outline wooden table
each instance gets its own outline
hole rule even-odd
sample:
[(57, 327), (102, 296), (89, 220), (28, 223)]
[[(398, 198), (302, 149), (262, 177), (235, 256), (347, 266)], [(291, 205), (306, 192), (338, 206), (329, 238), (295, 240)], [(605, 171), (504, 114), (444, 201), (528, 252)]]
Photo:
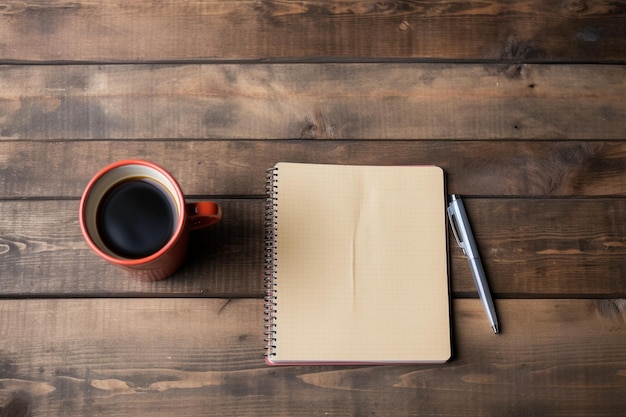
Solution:
[[(240, 1), (36, 1), (0, 4), (0, 293), (0, 416), (67, 416), (622, 416), (626, 407), (626, 3), (582, 0), (500, 2)], [(463, 194), (496, 301), (503, 334), (493, 335), (479, 303), (467, 263), (458, 249), (450, 246), (454, 358), (446, 365), (266, 367), (263, 360), (263, 250), (264, 170), (278, 161), (372, 164), (436, 164), (446, 169), (448, 192)], [(78, 225), (78, 200), (89, 179), (106, 164), (129, 157), (149, 159), (172, 171), (190, 200), (213, 199), (224, 205), (224, 219), (219, 225), (192, 235), (193, 248), (183, 269), (165, 282), (134, 282), (94, 255), (83, 242)]]

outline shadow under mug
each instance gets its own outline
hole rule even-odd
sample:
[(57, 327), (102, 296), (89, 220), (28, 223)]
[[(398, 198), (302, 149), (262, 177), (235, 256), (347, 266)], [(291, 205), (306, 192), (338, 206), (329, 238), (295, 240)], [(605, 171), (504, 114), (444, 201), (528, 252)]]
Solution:
[[(107, 166), (94, 176), (87, 186), (80, 201), (79, 220), (82, 233), (89, 246), (102, 258), (128, 271), (133, 278), (145, 281), (154, 281), (167, 278), (179, 269), (186, 257), (189, 240), (189, 231), (206, 227), (217, 223), (221, 218), (221, 207), (216, 203), (209, 201), (186, 203), (181, 188), (172, 176), (165, 169), (151, 162), (140, 160), (124, 160)], [(160, 233), (162, 242), (147, 242), (156, 246), (147, 253), (133, 252), (134, 235), (144, 233), (143, 241), (152, 237), (151, 233)], [(107, 236), (118, 231), (120, 236), (130, 236), (123, 244), (128, 251), (122, 251), (108, 240)], [(106, 222), (109, 210), (123, 220), (121, 224), (112, 223), (114, 227)], [(168, 224), (163, 231), (163, 224), (153, 222), (160, 222), (163, 217)], [(135, 188), (128, 188), (128, 184)]]

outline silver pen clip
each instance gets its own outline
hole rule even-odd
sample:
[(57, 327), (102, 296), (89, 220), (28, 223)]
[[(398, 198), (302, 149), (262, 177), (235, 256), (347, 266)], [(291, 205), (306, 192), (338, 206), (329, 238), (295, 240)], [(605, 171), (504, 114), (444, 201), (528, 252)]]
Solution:
[(447, 207), (447, 212), (453, 234), (457, 243), (462, 250), (465, 255), (467, 255), (466, 252), (464, 242), (461, 241), (457, 229), (457, 224), (456, 219), (453, 212), (453, 208), (450, 206)]

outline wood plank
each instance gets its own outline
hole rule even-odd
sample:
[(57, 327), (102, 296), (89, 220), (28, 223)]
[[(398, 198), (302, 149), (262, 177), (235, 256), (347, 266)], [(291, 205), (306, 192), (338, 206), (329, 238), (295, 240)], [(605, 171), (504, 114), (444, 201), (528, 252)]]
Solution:
[(626, 141), (395, 141), (314, 141), (310, 140), (282, 141), (174, 141), (62, 141), (48, 142), (0, 141), (0, 198), (79, 198), (89, 180), (98, 170), (115, 161), (130, 158), (148, 159), (169, 169), (178, 180), (184, 192), (190, 196), (214, 195), (219, 196), (260, 196), (265, 194), (265, 170), (279, 161), (387, 165), (435, 164), (446, 170), (448, 192), (477, 196), (626, 196)]
[(0, 45), (0, 56), (5, 60), (48, 62), (79, 61), (221, 60), (309, 60), (316, 56), (327, 59), (392, 58), (468, 60), (466, 59), (569, 61), (626, 61), (626, 33), (622, 3), (603, 0), (569, 1), (469, 2), (463, 4), (410, 1), (395, 3), (366, 0), (285, 2), (276, 0), (227, 2), (212, 0), (195, 2), (111, 1), (51, 2), (36, 0), (28, 3), (9, 2), (0, 9), (0, 24), (3, 41)]
[(170, 416), (174, 414), (222, 416), (363, 415), (368, 414), (401, 416), (416, 415), (435, 416), (508, 415), (512, 410), (528, 415), (574, 416), (622, 416), (626, 402), (624, 395), (626, 362), (626, 301), (622, 299), (604, 300), (507, 300), (497, 301), (504, 332), (498, 336), (492, 334), (478, 300), (456, 300), (453, 305), (455, 357), (446, 365), (343, 367), (313, 366), (270, 368), (263, 363), (262, 300), (100, 299), (76, 300), (2, 300), (0, 304), (0, 405), (12, 397), (13, 393), (20, 390), (35, 415), (63, 415)]
[[(622, 294), (626, 289), (626, 226), (623, 220), (626, 209), (626, 199), (596, 199), (592, 200), (560, 199), (465, 199), (464, 201), (471, 222), (492, 290), (500, 296), (517, 296), (521, 294), (545, 297), (565, 295), (574, 296), (585, 295), (602, 296), (616, 292)], [(475, 289), (468, 263), (451, 236), (451, 245), (453, 288), (459, 295), (468, 292), (475, 295)]]
[(7, 296), (31, 296), (35, 295), (54, 296), (143, 296), (154, 294), (169, 297), (181, 296), (192, 297), (235, 297), (243, 295), (262, 296), (264, 267), (263, 234), (264, 204), (262, 200), (251, 201), (241, 200), (219, 200), (224, 212), (222, 221), (216, 226), (194, 232), (191, 237), (191, 246), (188, 258), (180, 271), (168, 280), (151, 283), (140, 282), (129, 278), (120, 270), (97, 257), (88, 247), (82, 237), (78, 222), (78, 201), (26, 200), (26, 201), (0, 201), (0, 261), (2, 265), (0, 294)]
[[(264, 247), (263, 224), (265, 202), (261, 199), (238, 200), (219, 200), (224, 210), (224, 218), (220, 224), (192, 235), (192, 251), (183, 269), (170, 279), (155, 283), (144, 283), (127, 278), (119, 270), (99, 259), (84, 243), (79, 230), (77, 215), (78, 201), (34, 200), (0, 201), (0, 282), (0, 297), (62, 296), (117, 296), (216, 297), (263, 296)], [(496, 297), (626, 297), (626, 225), (622, 219), (626, 209), (626, 199), (486, 199), (466, 198), (465, 201), (492, 289)], [(476, 289), (466, 260), (451, 237), (450, 248), (452, 289), (455, 297), (476, 297)]]
[(0, 138), (5, 139), (244, 139), (473, 139), (624, 139), (626, 130), (626, 66), (483, 64), (388, 64), (219, 65), (0, 66)]

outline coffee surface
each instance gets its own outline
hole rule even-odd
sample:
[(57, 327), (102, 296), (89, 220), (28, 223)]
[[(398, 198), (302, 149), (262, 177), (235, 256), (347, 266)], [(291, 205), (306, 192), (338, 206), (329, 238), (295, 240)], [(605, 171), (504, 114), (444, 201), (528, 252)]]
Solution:
[(146, 257), (156, 252), (166, 244), (174, 233), (176, 222), (176, 208), (173, 200), (169, 193), (153, 180), (141, 178), (124, 181), (116, 185), (106, 193), (100, 204), (97, 215), (98, 230), (103, 243), (113, 252), (121, 257), (135, 259)]

